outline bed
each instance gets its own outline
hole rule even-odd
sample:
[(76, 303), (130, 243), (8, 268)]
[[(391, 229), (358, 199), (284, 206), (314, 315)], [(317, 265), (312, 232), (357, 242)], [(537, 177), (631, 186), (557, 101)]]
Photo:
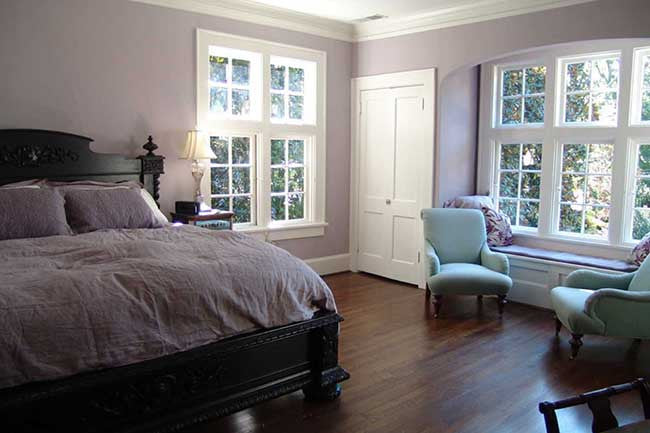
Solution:
[[(103, 334), (94, 328), (80, 346), (91, 351), (74, 358), (69, 341), (75, 340), (76, 327), (89, 329), (82, 313), (75, 316), (73, 332), (62, 323), (30, 321), (24, 318), (13, 323), (9, 314), (1, 318), (6, 329), (21, 328), (17, 335), (48, 335), (34, 347), (18, 345), (4, 360), (0, 380), (0, 417), (5, 432), (171, 432), (214, 417), (222, 416), (300, 389), (308, 399), (332, 400), (340, 396), (340, 383), (350, 376), (338, 363), (338, 328), (342, 318), (336, 311), (326, 286), (287, 253), (234, 232), (211, 232), (195, 227), (166, 227), (162, 229), (87, 233), (74, 236), (75, 248), (65, 245), (73, 240), (61, 236), (55, 241), (40, 238), (29, 242), (2, 241), (0, 272), (0, 308), (0, 313), (9, 311), (14, 298), (7, 293), (14, 289), (20, 294), (20, 282), (8, 287), (6, 280), (21, 281), (20, 266), (34, 266), (23, 258), (28, 257), (44, 270), (60, 266), (59, 250), (82, 251), (85, 262), (110, 250), (114, 269), (100, 267), (84, 287), (90, 292), (81, 311), (86, 312), (95, 298), (97, 306), (114, 292), (101, 290), (100, 280), (112, 275), (118, 286), (126, 276), (148, 295), (146, 302), (132, 303), (132, 296), (117, 296), (112, 305), (114, 323), (109, 321)], [(164, 171), (164, 158), (157, 154), (152, 138), (143, 146), (148, 153), (137, 158), (95, 153), (90, 150), (91, 138), (59, 132), (36, 130), (0, 130), (0, 185), (41, 177), (61, 181), (140, 181), (155, 200), (159, 200), (159, 177)], [(169, 299), (156, 298), (162, 286), (161, 267), (171, 268), (168, 280), (175, 282), (193, 278), (210, 285), (215, 274), (226, 273), (233, 284), (223, 302), (212, 304), (195, 292), (191, 296), (166, 288)], [(236, 253), (232, 263), (213, 257), (220, 248), (241, 248), (242, 257), (256, 257), (258, 274), (238, 271)], [(287, 290), (274, 279), (294, 275), (292, 298), (281, 305), (295, 303), (277, 313), (259, 317), (253, 313), (286, 295)], [(130, 325), (144, 344), (110, 346), (119, 333), (110, 327), (117, 323)], [(53, 277), (40, 291), (57, 300), (66, 293), (65, 285)], [(202, 262), (175, 260), (168, 254), (173, 245), (174, 251), (200, 252)], [(41, 368), (38, 349), (64, 360), (54, 369)], [(173, 322), (177, 329), (181, 320), (187, 332), (181, 336), (166, 334), (163, 328)], [(166, 319), (150, 324), (145, 311), (166, 311)], [(243, 304), (238, 313), (226, 314), (227, 305)], [(310, 298), (320, 298), (313, 308), (300, 308)], [(252, 303), (241, 299), (255, 299), (256, 293), (266, 293), (267, 298)], [(138, 271), (130, 274), (119, 266), (132, 266), (136, 262)], [(130, 246), (155, 245), (144, 252)], [(256, 292), (256, 282), (267, 287), (264, 292)], [(163, 334), (165, 344), (145, 344), (159, 339)], [(77, 286), (84, 283), (67, 275)], [(191, 318), (199, 317), (192, 326)]]

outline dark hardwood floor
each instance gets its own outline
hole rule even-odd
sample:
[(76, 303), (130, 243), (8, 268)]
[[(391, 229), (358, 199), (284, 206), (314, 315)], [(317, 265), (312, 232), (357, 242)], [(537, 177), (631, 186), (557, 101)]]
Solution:
[[(539, 401), (559, 399), (609, 385), (628, 381), (641, 376), (650, 376), (650, 343), (634, 344), (630, 341), (587, 336), (576, 361), (569, 361), (568, 334), (564, 329), (559, 340), (554, 337), (554, 320), (551, 312), (516, 304), (508, 304), (503, 319), (498, 319), (496, 299), (486, 297), (480, 306), (474, 298), (447, 298), (439, 319), (433, 319), (423, 290), (365, 274), (342, 273), (325, 278), (334, 292), (341, 313), (346, 319), (341, 328), (340, 362), (353, 376), (343, 384), (342, 398), (330, 403), (306, 403), (300, 392), (292, 394), (221, 419), (188, 429), (186, 433), (302, 432), (311, 433), (331, 432), (342, 433), (385, 432), (541, 433), (545, 431), (542, 417), (536, 409)], [(591, 419), (587, 408), (559, 411), (562, 432), (589, 432)], [(643, 418), (640, 402), (636, 394), (613, 399), (613, 407), (621, 422), (630, 422)]]

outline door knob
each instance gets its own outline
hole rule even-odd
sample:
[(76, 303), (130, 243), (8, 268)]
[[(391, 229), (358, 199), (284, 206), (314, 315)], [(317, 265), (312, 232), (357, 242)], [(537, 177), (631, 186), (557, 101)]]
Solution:
[(391, 204), (391, 200), (390, 199), (386, 199), (386, 204), (389, 205)]

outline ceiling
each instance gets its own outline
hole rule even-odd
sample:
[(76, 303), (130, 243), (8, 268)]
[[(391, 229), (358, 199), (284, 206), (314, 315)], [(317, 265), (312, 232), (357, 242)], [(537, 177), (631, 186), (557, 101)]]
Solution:
[[(218, 16), (337, 39), (354, 42), (389, 37), (493, 19), (590, 2), (596, 0), (131, 0), (138, 2)], [(386, 16), (376, 20), (364, 20), (367, 16), (378, 15)]]
[(248, 0), (253, 2), (306, 14), (352, 23), (366, 17), (377, 14), (383, 15), (392, 18), (400, 18), (453, 8), (466, 6), (477, 3), (475, 0)]

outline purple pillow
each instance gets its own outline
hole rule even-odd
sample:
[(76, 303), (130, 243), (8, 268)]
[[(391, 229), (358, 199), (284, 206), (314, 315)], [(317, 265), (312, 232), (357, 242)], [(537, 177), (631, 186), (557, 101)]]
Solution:
[(485, 218), (488, 246), (503, 246), (512, 245), (513, 239), (510, 221), (508, 216), (495, 210), (482, 205), (481, 209)]
[(643, 262), (650, 252), (650, 232), (643, 237), (633, 249), (628, 260), (630, 262), (640, 266)]
[(70, 235), (71, 231), (66, 221), (63, 196), (57, 191), (48, 189), (32, 188), (9, 188), (0, 190), (0, 240), (43, 237), (61, 235)]
[(70, 227), (77, 233), (83, 233), (103, 229), (120, 229), (157, 228), (162, 226), (154, 217), (149, 207), (142, 197), (139, 190), (126, 188), (118, 188), (114, 189), (87, 190), (79, 189), (70, 189), (65, 192), (65, 210)]

